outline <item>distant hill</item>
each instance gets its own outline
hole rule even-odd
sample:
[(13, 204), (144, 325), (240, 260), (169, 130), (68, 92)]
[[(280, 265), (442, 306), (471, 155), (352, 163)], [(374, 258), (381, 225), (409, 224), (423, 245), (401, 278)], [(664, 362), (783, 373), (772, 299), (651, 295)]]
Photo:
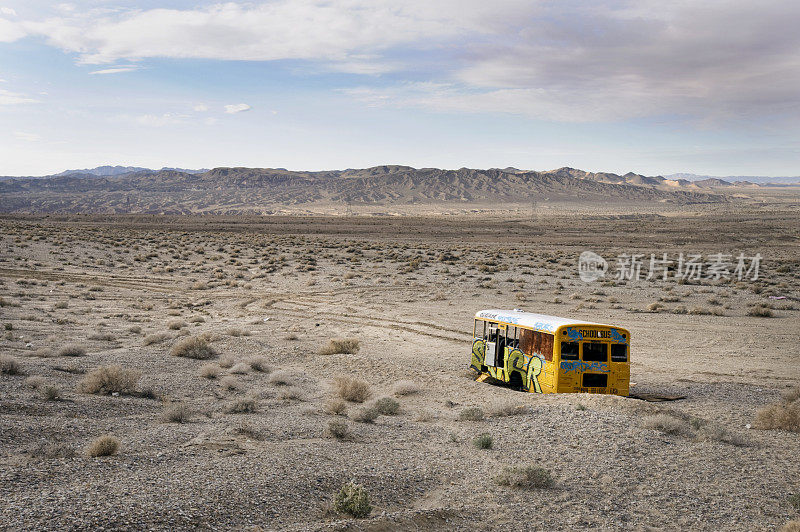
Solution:
[(676, 180), (680, 179), (695, 183), (713, 180), (721, 181), (730, 184), (742, 183), (747, 184), (777, 184), (781, 185), (792, 184), (800, 184), (800, 176), (784, 176), (780, 177), (760, 176), (722, 176), (724, 177), (686, 173), (676, 173), (663, 177)]
[[(67, 170), (48, 177), (56, 177), (75, 174), (101, 176), (118, 176), (132, 173), (145, 172), (154, 173), (158, 171), (141, 167), (121, 166), (100, 166), (92, 169), (72, 170)], [(208, 169), (190, 170), (192, 169), (172, 168), (165, 167), (160, 170), (174, 170), (192, 174), (202, 173), (208, 171)]]
[(634, 174), (618, 175), (591, 173), (569, 168), (541, 172), (512, 169), (468, 169), (448, 170), (433, 168), (416, 169), (408, 166), (387, 165), (368, 168), (311, 172), (263, 168), (222, 167), (198, 173), (167, 169), (158, 171), (144, 170), (106, 176), (84, 173), (71, 173), (45, 178), (16, 178), (0, 182), (0, 210), (7, 212), (180, 213), (248, 214), (276, 212), (286, 208), (310, 208), (316, 205), (373, 205), (394, 206), (432, 204), (456, 204), (466, 206), (473, 204), (517, 204), (529, 202), (587, 202), (601, 205), (620, 202), (689, 204), (727, 202), (727, 196), (696, 190), (679, 190), (660, 186), (664, 178), (648, 178)]

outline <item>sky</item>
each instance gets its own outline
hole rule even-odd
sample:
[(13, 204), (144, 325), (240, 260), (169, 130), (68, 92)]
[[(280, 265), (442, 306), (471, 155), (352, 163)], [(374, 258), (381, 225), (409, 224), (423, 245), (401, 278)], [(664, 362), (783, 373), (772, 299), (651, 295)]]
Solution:
[(675, 0), (547, 0), (288, 0), (233, 2), (86, 0), (64, 3), (39, 0), (0, 0), (0, 175), (44, 175), (64, 170), (106, 165), (195, 168), (225, 166), (278, 167), (301, 170), (357, 168), (386, 164), (447, 168), (513, 167), (540, 170), (569, 166), (586, 170), (663, 175), (680, 172), (714, 175), (800, 175), (800, 3), (795, 0)]

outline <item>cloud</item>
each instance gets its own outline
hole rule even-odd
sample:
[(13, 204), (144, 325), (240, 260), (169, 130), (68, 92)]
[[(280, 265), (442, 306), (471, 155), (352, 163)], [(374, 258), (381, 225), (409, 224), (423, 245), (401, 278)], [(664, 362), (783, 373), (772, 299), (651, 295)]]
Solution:
[[(353, 88), (347, 93), (376, 105), (417, 106), (448, 112), (501, 112), (559, 121), (603, 121), (670, 116), (710, 122), (733, 120), (797, 120), (800, 116), (800, 34), (795, 27), (800, 14), (800, 3), (793, 0), (715, 0), (711, 2), (664, 2), (660, 0), (506, 0), (489, 4), (483, 0), (275, 0), (263, 3), (225, 3), (185, 9), (76, 8), (42, 20), (0, 20), (0, 41), (9, 42), (30, 34), (74, 55), (81, 64), (111, 65), (120, 61), (156, 58), (261, 61), (293, 60), (303, 66), (381, 79), (382, 83)], [(382, 82), (389, 77), (394, 87)], [(423, 80), (430, 85), (412, 85)]]
[(40, 136), (36, 134), (27, 132), (22, 132), (16, 131), (18, 132), (14, 132), (14, 136), (19, 140), (30, 142), (37, 142), (41, 140)]
[(89, 72), (90, 75), (102, 75), (122, 73), (138, 70), (138, 66), (118, 66), (120, 67), (115, 67), (104, 69), (97, 70)]
[(209, 109), (207, 105), (203, 104), (197, 104), (193, 106), (193, 110), (197, 112), (205, 112)]
[(165, 113), (160, 115), (150, 114), (141, 115), (133, 118), (133, 122), (142, 126), (155, 127), (161, 127), (185, 123), (190, 117), (184, 114), (170, 113)]
[(0, 105), (13, 105), (29, 103), (35, 103), (38, 101), (21, 94), (12, 92), (4, 89), (0, 89)]
[(0, 15), (11, 16), (16, 16), (16, 12), (14, 9), (6, 7), (0, 7)]
[(243, 103), (238, 104), (230, 104), (224, 106), (225, 112), (229, 114), (234, 114), (247, 111), (251, 109), (250, 105)]

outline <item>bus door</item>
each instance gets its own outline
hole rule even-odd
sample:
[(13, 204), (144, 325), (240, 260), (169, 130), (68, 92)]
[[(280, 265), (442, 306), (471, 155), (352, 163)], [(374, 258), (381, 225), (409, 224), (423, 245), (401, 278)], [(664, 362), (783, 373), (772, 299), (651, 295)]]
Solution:
[(497, 346), (497, 324), (489, 323), (487, 330), (487, 336), (485, 344), (485, 352), (484, 363), (488, 366), (495, 366)]

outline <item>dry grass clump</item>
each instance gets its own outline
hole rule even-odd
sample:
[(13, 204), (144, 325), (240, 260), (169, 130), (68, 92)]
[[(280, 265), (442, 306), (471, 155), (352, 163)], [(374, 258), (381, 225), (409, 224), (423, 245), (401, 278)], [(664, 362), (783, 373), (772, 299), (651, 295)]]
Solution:
[(33, 376), (26, 378), (24, 384), (28, 387), (34, 390), (39, 389), (46, 385), (46, 381), (44, 377), (40, 376)]
[(393, 387), (393, 394), (396, 396), (403, 396), (415, 394), (419, 392), (420, 390), (419, 386), (411, 380), (401, 380), (396, 383)]
[(189, 421), (193, 413), (189, 406), (184, 403), (176, 403), (178, 404), (167, 405), (161, 415), (161, 421), (171, 423), (184, 423)]
[(102, 366), (92, 370), (83, 377), (79, 382), (76, 390), (81, 393), (94, 394), (110, 394), (114, 393), (123, 394), (133, 394), (141, 374), (138, 370), (126, 369), (119, 365), (113, 365), (109, 366)]
[(238, 374), (240, 375), (249, 373), (250, 367), (247, 363), (241, 362), (234, 365), (229, 371), (233, 374)]
[(400, 408), (400, 403), (396, 400), (390, 397), (382, 397), (375, 400), (370, 405), (377, 410), (381, 415), (396, 415)]
[(469, 407), (464, 409), (459, 413), (458, 418), (461, 421), (479, 421), (483, 420), (485, 415), (483, 410), (479, 407)]
[(242, 330), (238, 328), (229, 328), (226, 332), (226, 334), (233, 337), (249, 336), (252, 334), (248, 331)]
[(363, 518), (368, 517), (372, 509), (367, 490), (362, 486), (352, 481), (342, 486), (336, 496), (334, 502), (334, 510), (339, 513), (349, 515), (356, 518)]
[(220, 369), (217, 365), (213, 364), (205, 364), (199, 368), (199, 375), (203, 378), (211, 380), (216, 379), (219, 375)]
[(81, 346), (73, 344), (69, 344), (61, 348), (58, 352), (58, 356), (69, 357), (75, 357), (82, 356), (86, 354), (86, 350)]
[(369, 384), (364, 381), (349, 377), (338, 377), (334, 379), (334, 387), (338, 396), (347, 401), (361, 403), (367, 400), (371, 395)]
[(157, 332), (159, 333), (154, 333), (146, 336), (143, 340), (143, 345), (147, 346), (164, 342), (172, 337), (169, 333), (163, 332)]
[(787, 392), (783, 393), (782, 399), (784, 403), (791, 403), (800, 400), (800, 387), (796, 387)]
[(491, 417), (505, 417), (525, 414), (528, 410), (525, 405), (521, 405), (510, 402), (503, 402), (492, 405), (490, 412)]
[(524, 467), (517, 467), (505, 468), (501, 474), (495, 477), (495, 482), (501, 486), (507, 486), (526, 489), (548, 489), (555, 486), (555, 482), (548, 470), (537, 466), (528, 466)]
[(784, 430), (794, 432), (800, 432), (800, 401), (796, 400), (790, 403), (784, 403), (768, 405), (757, 412), (756, 417), (755, 426), (760, 429), (769, 430)]
[(273, 370), (269, 365), (266, 357), (258, 356), (254, 357), (251, 357), (247, 362), (252, 369), (257, 372), (265, 373), (269, 373)]
[(209, 345), (207, 341), (198, 337), (189, 337), (181, 340), (174, 345), (170, 353), (173, 356), (189, 358), (200, 360), (205, 360), (217, 357), (218, 355), (217, 351)]
[(358, 352), (360, 348), (360, 340), (353, 338), (336, 338), (329, 340), (327, 345), (320, 349), (319, 354), (323, 355), (342, 354), (354, 354)]
[(731, 432), (721, 425), (715, 424), (709, 424), (701, 427), (700, 428), (694, 438), (699, 441), (715, 441), (725, 443), (739, 447), (747, 446), (748, 441), (738, 434)]
[(72, 448), (61, 442), (51, 442), (49, 443), (41, 444), (26, 453), (33, 458), (45, 459), (74, 458), (77, 454)]
[(294, 379), (291, 373), (285, 370), (281, 370), (274, 372), (270, 375), (269, 379), (269, 383), (277, 386), (286, 386), (291, 385)]
[(327, 426), (327, 434), (334, 438), (338, 440), (343, 440), (348, 438), (351, 434), (348, 424), (344, 420), (334, 419), (329, 422)]
[(347, 404), (344, 400), (336, 398), (330, 398), (325, 404), (323, 408), (326, 413), (334, 415), (344, 415), (347, 408)]
[(380, 413), (377, 409), (371, 406), (362, 406), (355, 411), (352, 415), (352, 419), (358, 422), (367, 423), (372, 423), (379, 417)]
[(180, 319), (176, 319), (172, 320), (167, 321), (167, 328), (171, 330), (179, 330), (185, 327), (186, 327), (186, 322)]
[(483, 450), (487, 450), (493, 448), (493, 437), (488, 433), (482, 433), (476, 437), (473, 441), (473, 445), (477, 448)]
[(657, 414), (645, 417), (642, 421), (642, 426), (647, 429), (660, 431), (667, 434), (678, 435), (687, 432), (687, 424), (683, 421), (667, 414)]
[(87, 449), (88, 456), (93, 457), (100, 457), (111, 456), (117, 454), (120, 446), (120, 442), (115, 436), (105, 435), (94, 440)]
[(116, 338), (112, 333), (107, 333), (97, 332), (99, 333), (94, 333), (88, 337), (90, 340), (103, 341), (111, 342), (116, 340)]
[(257, 411), (258, 405), (257, 400), (253, 397), (243, 397), (232, 400), (224, 406), (223, 411), (229, 414), (233, 414), (252, 413)]
[(33, 353), (29, 355), (38, 358), (49, 358), (55, 356), (56, 354), (52, 349), (44, 347), (36, 349)]
[(219, 367), (226, 369), (229, 369), (233, 367), (235, 363), (235, 359), (229, 356), (225, 356), (220, 359), (218, 363)]
[(0, 373), (7, 375), (22, 375), (23, 373), (22, 367), (16, 359), (8, 355), (0, 355)]
[(751, 307), (747, 310), (747, 316), (756, 317), (768, 318), (775, 317), (772, 309), (767, 306), (762, 304)]
[(40, 391), (43, 399), (47, 401), (60, 401), (62, 398), (61, 390), (57, 386), (53, 385), (45, 385), (40, 388)]
[(292, 387), (286, 387), (281, 390), (277, 395), (278, 399), (285, 400), (299, 400), (303, 397), (299, 389)]

